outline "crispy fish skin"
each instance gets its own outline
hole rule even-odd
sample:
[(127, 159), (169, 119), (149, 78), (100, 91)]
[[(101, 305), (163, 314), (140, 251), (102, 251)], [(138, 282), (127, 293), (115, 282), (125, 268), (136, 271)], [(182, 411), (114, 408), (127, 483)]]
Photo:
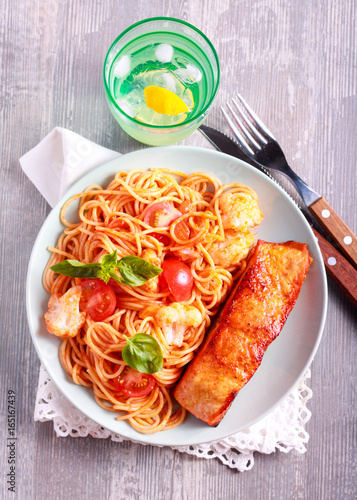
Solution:
[(212, 426), (217, 426), (229, 408), (240, 389), (248, 382), (260, 365), (264, 354), (271, 342), (278, 336), (295, 304), (312, 261), (306, 244), (289, 241), (285, 243), (270, 243), (259, 240), (250, 258), (245, 272), (230, 296), (204, 342), (175, 389), (174, 396), (180, 404), (195, 416)]

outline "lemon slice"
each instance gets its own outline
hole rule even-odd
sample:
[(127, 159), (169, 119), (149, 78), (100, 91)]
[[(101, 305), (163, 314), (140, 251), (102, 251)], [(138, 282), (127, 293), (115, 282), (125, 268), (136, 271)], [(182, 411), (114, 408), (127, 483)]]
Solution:
[(154, 85), (150, 85), (144, 88), (144, 92), (145, 100), (147, 107), (159, 114), (174, 116), (190, 111), (188, 105), (179, 97), (173, 92), (162, 87)]

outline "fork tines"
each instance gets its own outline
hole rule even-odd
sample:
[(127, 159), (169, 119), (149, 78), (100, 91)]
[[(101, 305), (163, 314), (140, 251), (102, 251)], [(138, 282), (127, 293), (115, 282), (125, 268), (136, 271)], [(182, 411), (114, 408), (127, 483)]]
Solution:
[(233, 119), (229, 115), (225, 109), (222, 106), (220, 107), (224, 117), (240, 145), (251, 154), (254, 155), (254, 149), (259, 150), (270, 140), (275, 140), (272, 134), (261, 121), (250, 107), (241, 96), (237, 93), (237, 100), (233, 98), (231, 100), (234, 106), (235, 110), (229, 102), (226, 102), (227, 107)]

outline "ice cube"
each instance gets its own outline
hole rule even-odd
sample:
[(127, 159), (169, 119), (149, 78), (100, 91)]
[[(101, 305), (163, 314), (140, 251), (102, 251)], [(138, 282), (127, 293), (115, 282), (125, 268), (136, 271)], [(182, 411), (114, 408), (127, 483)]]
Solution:
[(138, 107), (142, 106), (145, 102), (145, 98), (144, 94), (141, 90), (140, 88), (135, 88), (126, 95), (126, 101), (133, 109), (134, 114), (136, 114), (137, 110)]
[(143, 107), (146, 107), (144, 94), (142, 90), (138, 88), (131, 90), (128, 94), (126, 94), (125, 98), (118, 101), (119, 106), (123, 109), (123, 111), (131, 117), (136, 117)]
[(155, 55), (158, 61), (165, 63), (170, 62), (173, 56), (174, 51), (172, 46), (168, 44), (161, 44), (159, 45), (158, 45), (155, 51)]
[(130, 71), (130, 67), (131, 63), (130, 58), (128, 55), (123, 55), (115, 64), (113, 69), (114, 75), (114, 76), (118, 78), (122, 78), (126, 76)]
[(173, 92), (177, 91), (176, 90), (176, 83), (177, 81), (173, 75), (169, 73), (161, 72), (156, 72), (158, 73), (154, 75), (152, 79), (152, 84), (157, 85)]
[(174, 71), (174, 73), (179, 79), (180, 77), (181, 82), (185, 84), (190, 84), (198, 82), (202, 79), (202, 74), (199, 69), (194, 66), (190, 64), (187, 64), (187, 66), (182, 68), (180, 68)]

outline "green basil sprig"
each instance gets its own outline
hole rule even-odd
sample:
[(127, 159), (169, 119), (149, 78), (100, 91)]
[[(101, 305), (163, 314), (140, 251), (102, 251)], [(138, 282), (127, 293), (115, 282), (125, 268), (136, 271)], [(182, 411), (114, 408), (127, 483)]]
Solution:
[[(118, 260), (117, 255), (116, 249), (113, 253), (103, 256), (101, 263), (96, 263), (84, 264), (76, 260), (72, 259), (62, 261), (50, 267), (56, 273), (71, 277), (86, 278), (97, 278), (102, 279), (106, 284), (111, 277), (117, 282), (135, 287), (143, 284), (148, 280), (156, 276), (162, 272), (162, 269), (139, 257), (131, 255), (122, 258)], [(120, 272), (121, 277), (117, 274), (116, 269)]]
[(161, 347), (158, 341), (150, 335), (145, 333), (137, 333), (134, 337), (130, 338), (124, 335), (127, 342), (122, 352), (122, 358), (130, 367), (142, 373), (151, 374), (161, 371), (163, 367), (163, 355)]
[(129, 255), (119, 260), (118, 264), (118, 268), (123, 279), (125, 283), (133, 287), (142, 285), (148, 280), (156, 276), (162, 272), (162, 269), (152, 264), (146, 260), (133, 255)]

